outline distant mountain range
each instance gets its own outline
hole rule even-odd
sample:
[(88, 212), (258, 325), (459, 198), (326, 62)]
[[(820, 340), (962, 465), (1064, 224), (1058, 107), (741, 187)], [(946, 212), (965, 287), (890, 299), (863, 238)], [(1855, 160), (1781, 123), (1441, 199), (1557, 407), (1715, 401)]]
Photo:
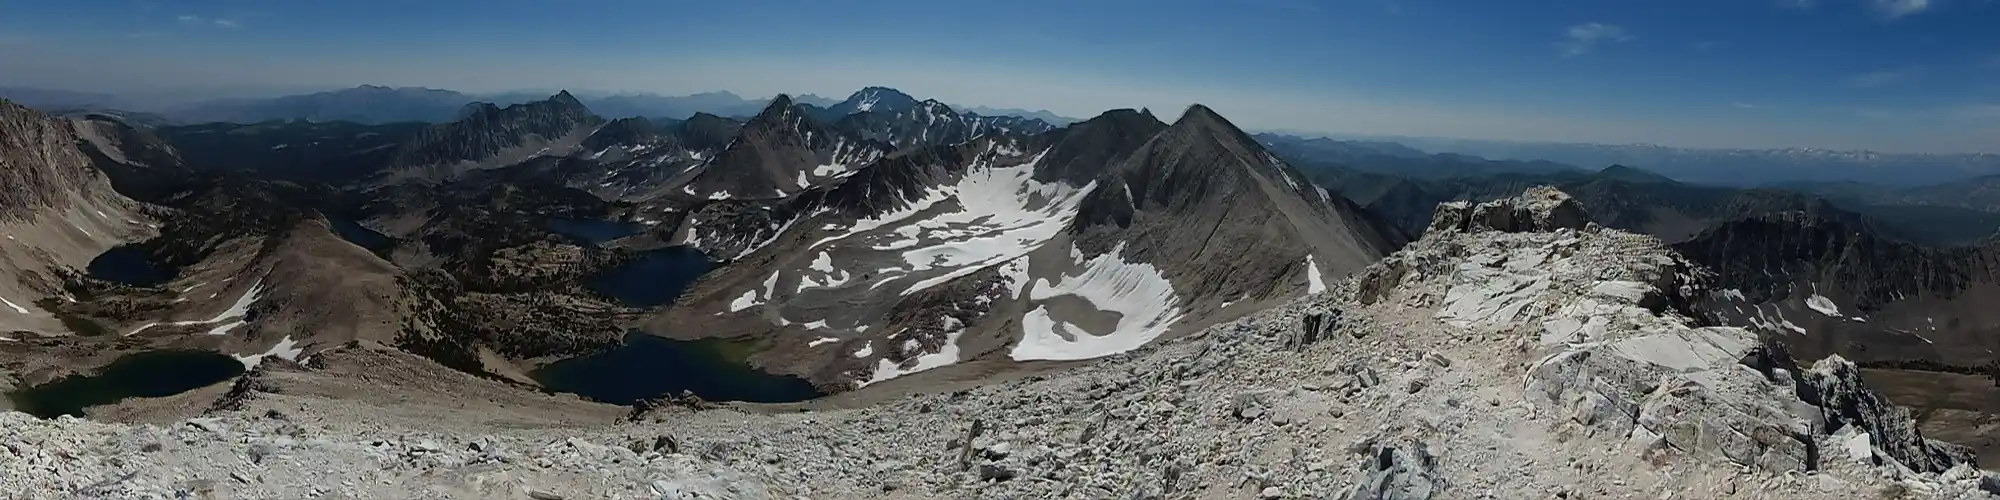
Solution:
[[(301, 120), (315, 122), (349, 121), (361, 124), (408, 122), (440, 123), (455, 120), (467, 103), (486, 102), (504, 105), (541, 101), (557, 91), (520, 91), (486, 94), (474, 94), (436, 88), (363, 85), (358, 87), (269, 98), (220, 99), (164, 106), (157, 106), (111, 94), (19, 87), (0, 87), (0, 98), (53, 113), (97, 112), (121, 116), (146, 116), (162, 123), (196, 124), (217, 122), (252, 123), (276, 120)], [(749, 98), (725, 91), (676, 96), (647, 93), (576, 93), (578, 99), (598, 115), (612, 118), (633, 117), (684, 119), (699, 113), (742, 119), (758, 114), (767, 106), (769, 99)], [(1034, 111), (960, 106), (962, 112), (986, 116), (1009, 116), (1040, 120), (1059, 126), (1079, 121), (1042, 110)], [(790, 98), (793, 102), (825, 109), (838, 105), (844, 100), (805, 94)]]
[(1617, 164), (1638, 166), (1684, 182), (1738, 186), (1755, 186), (1791, 182), (1856, 182), (1905, 186), (1951, 182), (1975, 176), (2000, 174), (2000, 154), (1922, 154), (1809, 148), (1747, 149), (1686, 148), (1643, 144), (1607, 144), (1528, 142), (1395, 136), (1345, 139), (1391, 140), (1402, 145), (1434, 153), (1457, 153), (1499, 160), (1540, 160), (1577, 165), (1602, 166)]

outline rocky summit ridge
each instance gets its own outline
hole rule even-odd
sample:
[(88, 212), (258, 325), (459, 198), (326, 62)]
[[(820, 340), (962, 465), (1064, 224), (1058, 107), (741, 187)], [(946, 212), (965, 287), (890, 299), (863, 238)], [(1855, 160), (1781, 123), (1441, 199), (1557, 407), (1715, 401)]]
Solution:
[[(0, 413), (0, 490), (49, 497), (155, 498), (195, 496), (258, 498), (1269, 498), (1408, 499), (1485, 498), (1988, 498), (2000, 492), (2000, 477), (1977, 469), (1963, 449), (1925, 439), (1904, 412), (1870, 391), (1852, 364), (1835, 356), (1806, 364), (1739, 328), (1704, 326), (1688, 308), (1710, 275), (1654, 238), (1589, 225), (1565, 194), (1540, 188), (1514, 200), (1442, 206), (1426, 236), (1352, 278), (1287, 304), (1093, 362), (947, 393), (917, 394), (872, 404), (824, 404), (796, 411), (684, 401), (647, 407), (616, 422), (588, 426), (577, 420), (604, 407), (542, 395), (488, 393), (494, 385), (391, 350), (356, 343), (322, 352), (304, 364), (270, 362), (234, 384), (201, 418), (151, 425), (123, 425)], [(340, 374), (361, 370), (391, 381), (413, 373), (465, 401), (339, 395)]]

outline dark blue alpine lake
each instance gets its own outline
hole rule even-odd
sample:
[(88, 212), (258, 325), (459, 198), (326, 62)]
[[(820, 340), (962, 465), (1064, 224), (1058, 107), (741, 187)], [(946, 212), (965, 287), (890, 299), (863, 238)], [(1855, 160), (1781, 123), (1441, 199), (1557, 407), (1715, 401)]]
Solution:
[(120, 357), (93, 375), (76, 375), (7, 393), (16, 410), (46, 418), (63, 415), (82, 416), (85, 408), (117, 402), (130, 397), (166, 397), (224, 381), (245, 373), (245, 366), (233, 357), (208, 351), (164, 350), (135, 353)]
[(612, 404), (630, 405), (642, 399), (673, 395), (688, 391), (706, 400), (776, 403), (804, 401), (824, 395), (806, 381), (795, 377), (769, 374), (749, 366), (745, 361), (754, 347), (744, 343), (713, 339), (682, 341), (636, 332), (626, 336), (624, 346), (594, 355), (560, 361), (535, 371), (532, 376), (546, 388)]

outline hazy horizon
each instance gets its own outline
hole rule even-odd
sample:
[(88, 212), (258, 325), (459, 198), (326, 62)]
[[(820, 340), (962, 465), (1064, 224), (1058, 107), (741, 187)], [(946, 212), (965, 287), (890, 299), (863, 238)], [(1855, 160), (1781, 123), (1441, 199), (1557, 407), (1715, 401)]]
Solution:
[(1166, 116), (1200, 101), (1246, 128), (1318, 133), (1726, 148), (1808, 148), (1943, 153), (2000, 151), (2000, 34), (1978, 20), (2000, 18), (2000, 2), (1923, 0), (1703, 0), (1643, 5), (1561, 0), (1530, 8), (1470, 0), (1254, 0), (1237, 3), (1105, 0), (1080, 4), (1047, 0), (976, 6), (893, 0), (828, 4), (774, 0), (695, 4), (616, 0), (574, 5), (520, 1), (278, 3), (249, 0), (0, 2), (0, 84), (130, 95), (202, 89), (332, 89), (366, 84), (439, 88), (481, 94), (540, 87), (679, 95), (725, 90), (753, 99), (784, 93), (840, 98), (863, 86), (884, 85), (956, 105), (1042, 110), (1080, 119), (1114, 108), (1151, 108)]

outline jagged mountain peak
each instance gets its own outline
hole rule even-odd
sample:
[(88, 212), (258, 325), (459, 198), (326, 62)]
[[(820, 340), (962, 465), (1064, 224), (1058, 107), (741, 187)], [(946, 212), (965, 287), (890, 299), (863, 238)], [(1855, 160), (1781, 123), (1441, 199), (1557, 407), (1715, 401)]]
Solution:
[(773, 97), (764, 109), (760, 112), (758, 116), (769, 116), (778, 113), (789, 113), (797, 104), (789, 95), (781, 93)]
[(567, 90), (561, 90), (548, 100), (556, 104), (566, 106), (585, 107), (582, 102)]
[(594, 114), (571, 94), (564, 90), (544, 100), (512, 105), (502, 108), (489, 103), (473, 103), (463, 108), (460, 120), (426, 127), (409, 140), (399, 145), (378, 182), (397, 183), (415, 179), (440, 180), (452, 178), (471, 170), (505, 167), (542, 156), (563, 156), (577, 149), (604, 120)]
[(828, 109), (829, 113), (834, 116), (844, 116), (856, 113), (873, 111), (880, 112), (898, 112), (916, 108), (920, 104), (917, 99), (899, 90), (887, 87), (871, 86), (862, 89), (852, 94), (844, 101)]
[(1150, 115), (1127, 109), (1114, 109), (1051, 133), (1053, 144), (1037, 165), (1034, 177), (1037, 181), (1048, 182), (1060, 180), (1072, 185), (1081, 186), (1094, 180), (1144, 145), (1168, 126)]

